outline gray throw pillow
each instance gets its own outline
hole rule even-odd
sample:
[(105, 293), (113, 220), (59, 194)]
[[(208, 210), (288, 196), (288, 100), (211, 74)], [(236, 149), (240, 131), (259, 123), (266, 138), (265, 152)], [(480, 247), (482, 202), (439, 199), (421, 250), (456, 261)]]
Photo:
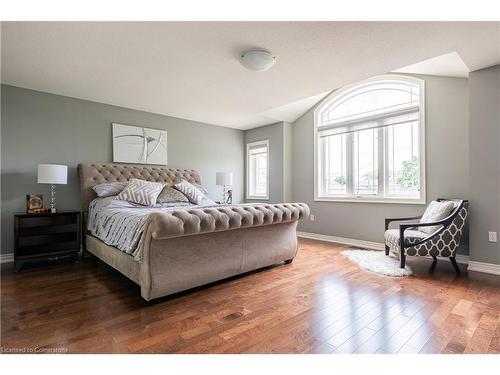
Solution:
[(146, 206), (155, 206), (157, 199), (163, 188), (164, 184), (161, 183), (148, 181), (132, 178), (124, 189), (114, 198), (120, 200), (125, 200), (133, 203), (137, 203)]
[(171, 186), (166, 185), (163, 189), (159, 195), (157, 199), (157, 202), (161, 204), (162, 203), (189, 202), (189, 200), (183, 193)]
[[(427, 208), (424, 213), (421, 219), (420, 218), (420, 223), (428, 223), (432, 222), (439, 221), (447, 217), (452, 211), (454, 207), (454, 203), (451, 201), (446, 201), (440, 202), (436, 201), (432, 201)], [(428, 226), (426, 227), (418, 227), (419, 230), (428, 234), (431, 234), (440, 228), (442, 226)]]
[(96, 193), (98, 197), (106, 197), (110, 196), (117, 195), (127, 186), (128, 182), (112, 182), (108, 183), (104, 183), (97, 185), (93, 186), (93, 189)]

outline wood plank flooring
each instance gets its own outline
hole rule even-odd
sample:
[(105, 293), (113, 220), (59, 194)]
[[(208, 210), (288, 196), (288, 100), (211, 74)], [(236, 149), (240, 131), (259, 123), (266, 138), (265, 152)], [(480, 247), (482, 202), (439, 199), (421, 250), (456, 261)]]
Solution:
[(408, 261), (416, 274), (407, 278), (390, 278), (364, 271), (341, 255), (342, 246), (309, 240), (301, 240), (299, 254), (292, 264), (278, 266), (163, 299), (152, 305), (146, 304), (140, 297), (139, 287), (105, 264), (86, 260), (78, 264), (60, 264), (28, 269), (16, 274), (9, 270), (3, 272), (1, 278), (1, 344), (3, 352), (31, 348), (41, 352), (58, 351), (76, 353), (389, 353), (500, 353), (500, 277), (466, 273), (457, 278), (449, 261), (439, 261), (434, 275), (427, 274), (431, 261), (412, 258)]

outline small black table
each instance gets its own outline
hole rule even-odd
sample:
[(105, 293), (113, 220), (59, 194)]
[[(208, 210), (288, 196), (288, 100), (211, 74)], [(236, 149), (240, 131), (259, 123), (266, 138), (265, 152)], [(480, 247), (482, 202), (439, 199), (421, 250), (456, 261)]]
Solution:
[(33, 214), (21, 213), (14, 214), (14, 251), (15, 267), (16, 273), (22, 266), (24, 261), (28, 260), (41, 258), (54, 259), (63, 256), (71, 255), (74, 261), (78, 261), (79, 257), (81, 237), (81, 226), (80, 228), (81, 216), (80, 211), (72, 210), (60, 211), (54, 213)]

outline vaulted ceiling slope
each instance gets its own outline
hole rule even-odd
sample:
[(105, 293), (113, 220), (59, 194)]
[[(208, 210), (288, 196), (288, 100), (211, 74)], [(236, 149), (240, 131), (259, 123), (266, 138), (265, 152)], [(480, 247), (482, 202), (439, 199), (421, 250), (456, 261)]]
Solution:
[[(500, 63), (500, 23), (496, 22), (2, 22), (2, 83), (21, 87), (241, 129), (246, 129), (281, 120), (292, 121), (327, 92), (346, 84), (387, 72), (431, 58), (456, 51), (471, 71)], [(246, 70), (237, 61), (239, 52), (252, 46), (270, 49), (277, 57), (276, 66), (261, 74)]]

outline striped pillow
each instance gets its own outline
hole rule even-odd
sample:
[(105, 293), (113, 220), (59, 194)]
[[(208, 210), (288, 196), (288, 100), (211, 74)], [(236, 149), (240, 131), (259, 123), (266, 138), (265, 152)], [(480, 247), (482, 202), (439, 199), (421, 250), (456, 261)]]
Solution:
[(93, 186), (93, 189), (96, 193), (98, 197), (106, 197), (116, 195), (118, 194), (127, 186), (128, 182), (112, 182), (108, 183), (104, 183), (97, 185)]
[(161, 183), (148, 181), (133, 178), (130, 179), (128, 184), (115, 198), (115, 199), (128, 201), (133, 203), (137, 203), (146, 206), (155, 206), (157, 199), (163, 188), (164, 184)]
[(183, 193), (189, 200), (191, 202), (195, 204), (201, 204), (204, 198), (205, 198), (205, 194), (195, 186), (187, 181), (186, 180), (182, 180), (181, 182), (174, 185), (176, 189)]
[(206, 196), (208, 195), (208, 190), (202, 185), (194, 183), (193, 185), (199, 190)]

